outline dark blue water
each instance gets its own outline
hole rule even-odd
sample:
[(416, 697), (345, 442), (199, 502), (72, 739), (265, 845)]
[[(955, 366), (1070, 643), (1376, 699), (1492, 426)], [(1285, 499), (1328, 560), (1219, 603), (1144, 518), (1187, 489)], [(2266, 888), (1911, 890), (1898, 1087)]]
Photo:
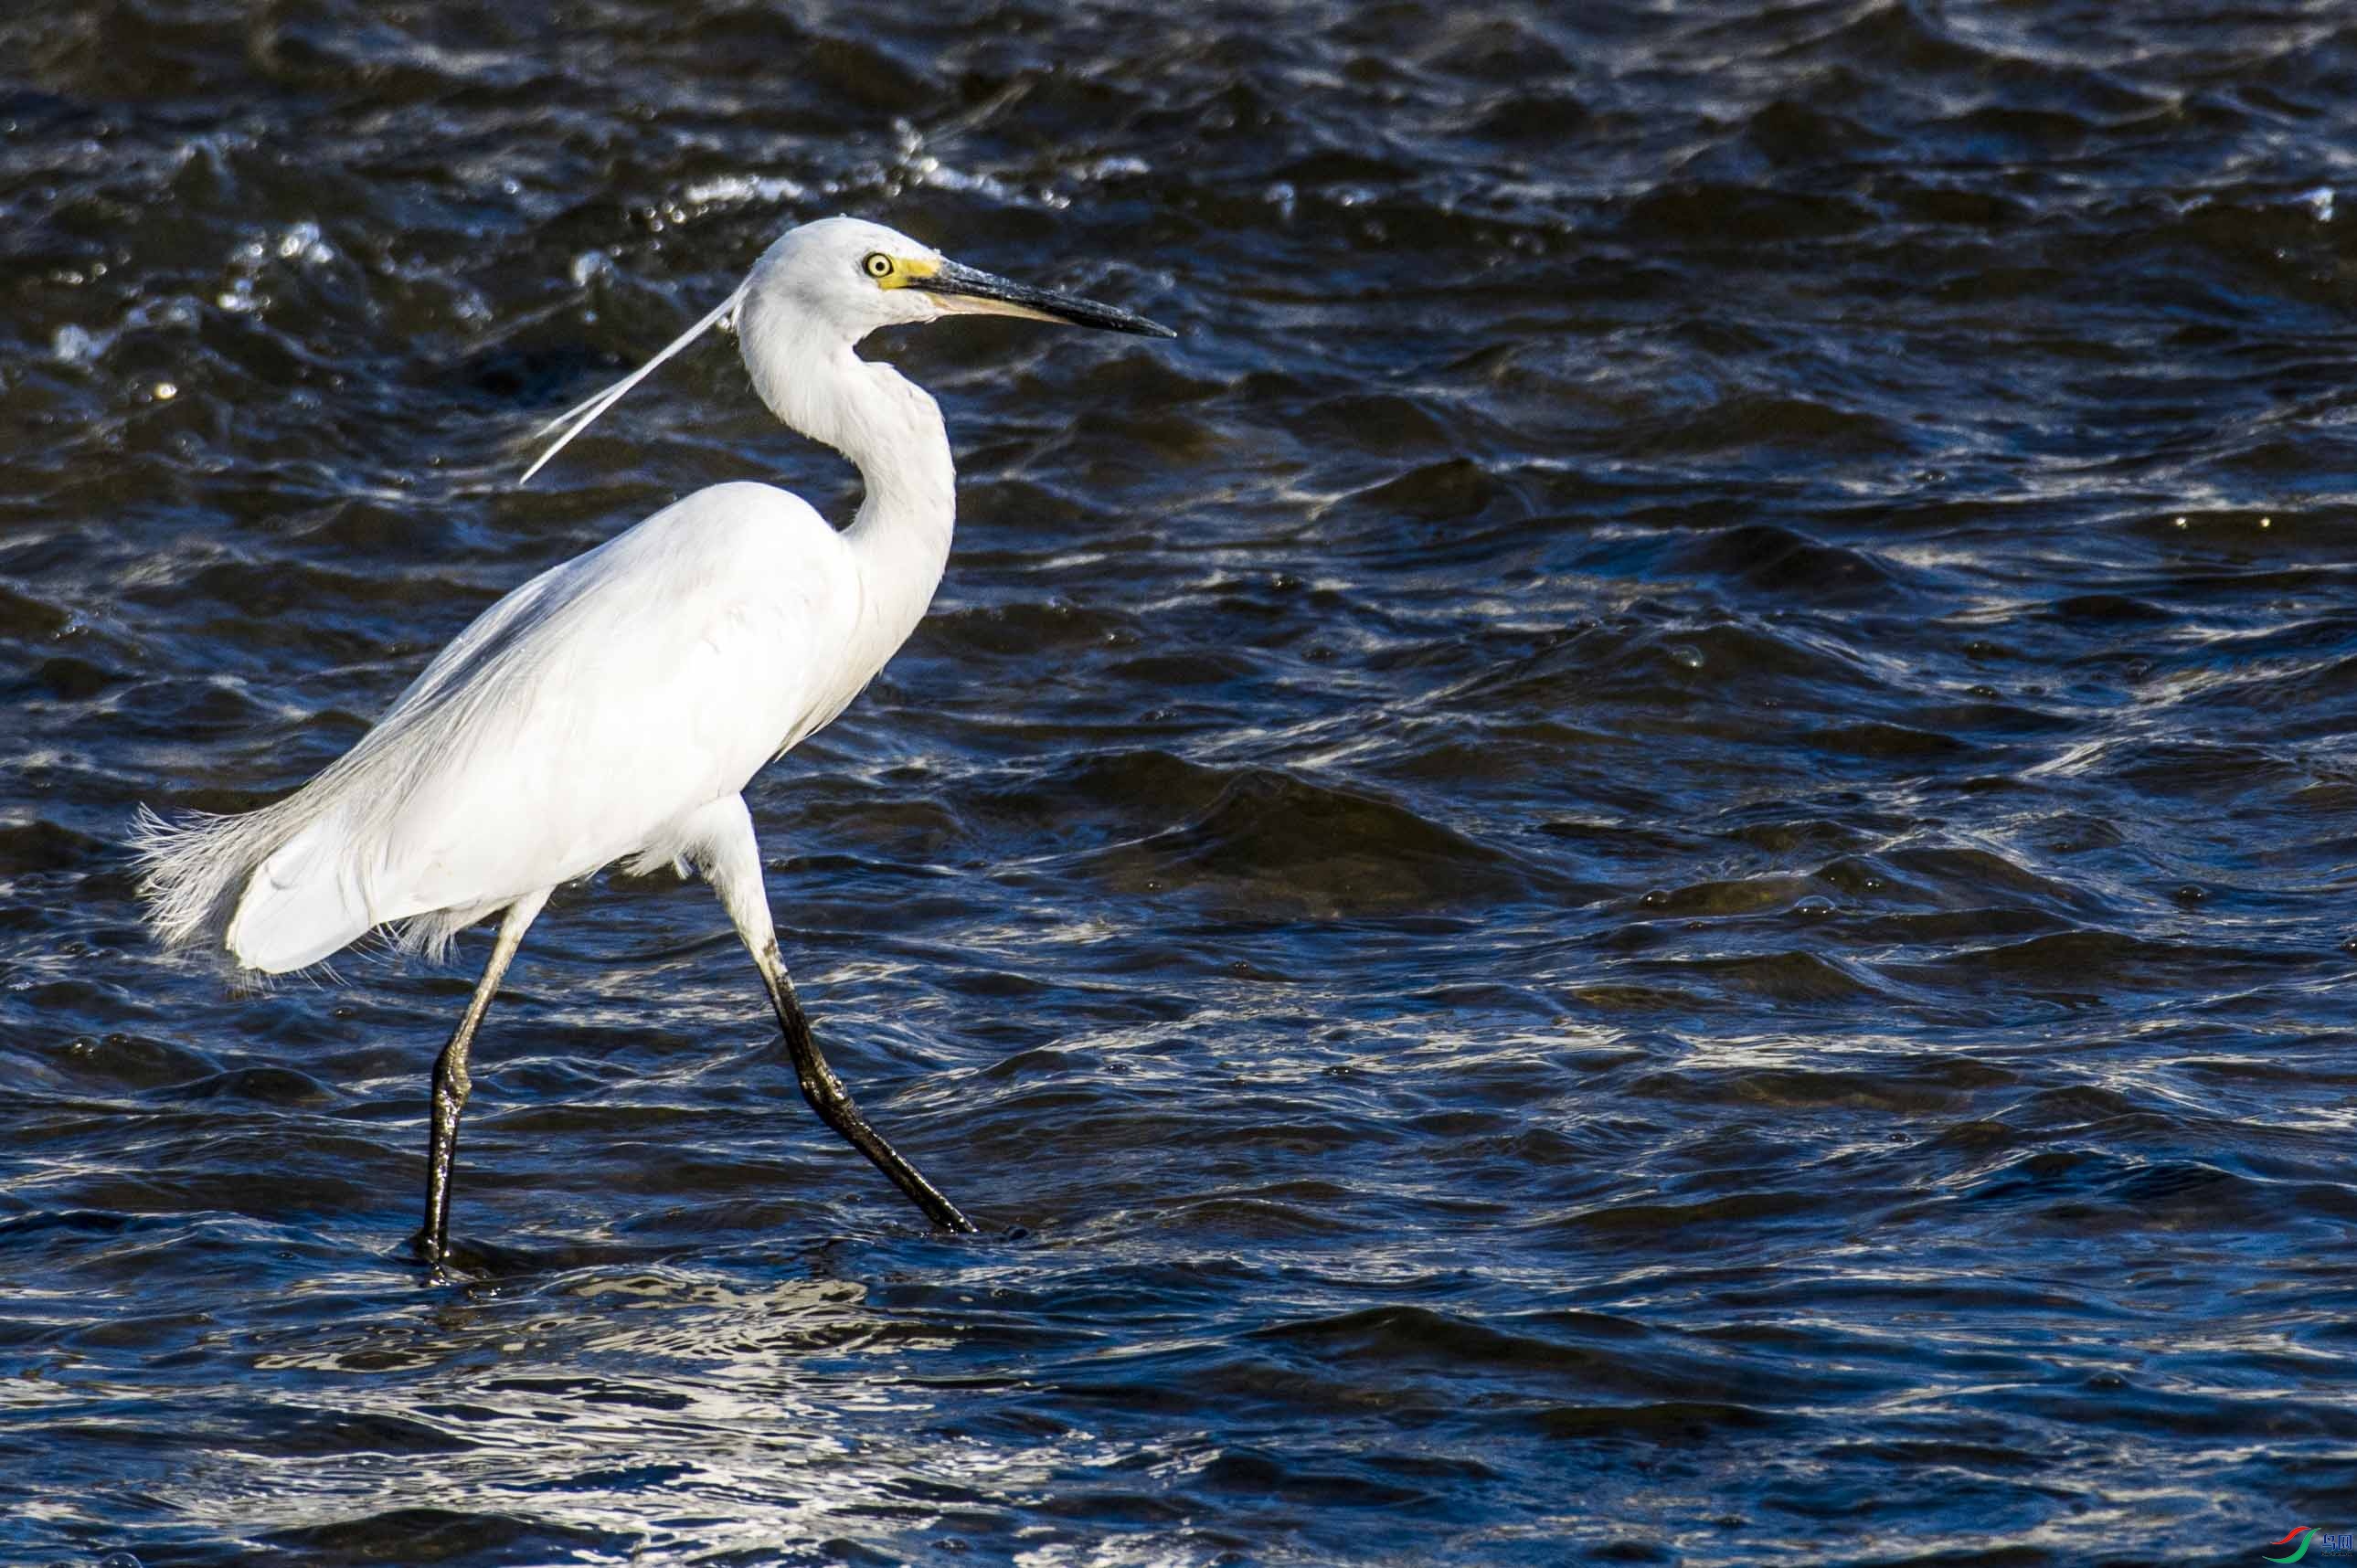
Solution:
[[(0, 1557), (34, 1564), (888, 1564), (2249, 1563), (2296, 1525), (2357, 1526), (2357, 17), (2339, 5), (1226, 5), (1175, 10), (988, 0), (848, 7), (83, 0), (0, 16)], [(157, 961), (122, 843), (134, 808), (237, 810), (287, 791), (349, 746), (436, 648), (504, 590), (707, 481), (774, 477), (845, 516), (852, 475), (775, 426), (719, 342), (674, 364), (521, 492), (531, 429), (709, 309), (780, 228), (842, 209), (901, 226), (974, 264), (1110, 298), (1181, 328), (1173, 345), (968, 321), (870, 345), (941, 395), (963, 470), (960, 544), (932, 618), (868, 695), (752, 789), (786, 954), (834, 1059), (870, 1112), (989, 1232), (944, 1240), (802, 1108), (753, 972), (704, 886), (611, 875), (557, 895), (479, 1043), (455, 1210), (458, 1278), (429, 1284), (406, 1254), (422, 1196), (426, 1072), (488, 948), (479, 932), (438, 972), (366, 955), (261, 995)]]

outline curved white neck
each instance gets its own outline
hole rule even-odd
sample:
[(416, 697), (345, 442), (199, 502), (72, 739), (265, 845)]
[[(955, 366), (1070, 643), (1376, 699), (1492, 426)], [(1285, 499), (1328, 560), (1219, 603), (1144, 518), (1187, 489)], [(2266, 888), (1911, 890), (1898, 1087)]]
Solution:
[(758, 393), (786, 425), (844, 454), (860, 471), (866, 495), (844, 539), (857, 561), (866, 590), (868, 622), (897, 649), (921, 618), (946, 565), (954, 523), (954, 467), (944, 425), (934, 400), (888, 365), (861, 360), (847, 344), (794, 329), (802, 324), (774, 317), (748, 323), (743, 353)]

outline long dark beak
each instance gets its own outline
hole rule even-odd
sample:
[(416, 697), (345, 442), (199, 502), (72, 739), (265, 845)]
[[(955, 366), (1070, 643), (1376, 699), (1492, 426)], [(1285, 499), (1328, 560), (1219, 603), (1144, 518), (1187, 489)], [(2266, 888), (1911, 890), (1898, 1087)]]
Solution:
[(1149, 337), (1176, 338), (1173, 330), (1123, 309), (1070, 295), (1022, 284), (945, 260), (930, 274), (910, 278), (905, 286), (940, 296), (944, 313), (990, 314), (1058, 322)]

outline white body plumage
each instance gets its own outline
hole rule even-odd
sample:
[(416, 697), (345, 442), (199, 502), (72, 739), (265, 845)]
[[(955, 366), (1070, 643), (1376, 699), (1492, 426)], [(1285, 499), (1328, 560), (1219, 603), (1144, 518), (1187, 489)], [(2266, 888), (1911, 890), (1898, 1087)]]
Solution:
[(200, 881), (251, 867), (230, 908), (210, 897), (159, 909), (167, 940), (201, 940), (213, 927), (238, 966), (274, 974), (316, 963), (377, 926), (402, 923), (409, 944), (436, 950), (456, 932), (529, 893), (585, 876), (626, 855), (647, 866), (688, 856), (701, 809), (740, 791), (759, 768), (834, 717), (885, 664), (924, 609), (917, 582), (867, 585), (860, 534), (838, 535), (796, 496), (766, 485), (735, 484), (700, 490), (592, 552), (542, 574), (493, 606), (435, 660), (355, 749), (294, 797), (245, 818), (218, 819), (182, 832), (173, 849), (212, 858)]
[(952, 535), (955, 474), (935, 402), (892, 370), (851, 351), (861, 325), (802, 305), (791, 286), (792, 271), (821, 248), (856, 285), (856, 260), (890, 238), (899, 252), (922, 248), (873, 226), (838, 220), (792, 231), (766, 255), (741, 292), (740, 341), (757, 389), (783, 421), (853, 457), (868, 487), (856, 519), (839, 534), (800, 498), (770, 486), (737, 482), (700, 490), (591, 552), (543, 573), (491, 607), (430, 664), (353, 750), (291, 797), (246, 815), (142, 825), (156, 926), (167, 945), (215, 944), (241, 969), (276, 974), (317, 962), (378, 926), (398, 926), (404, 945), (437, 953), (455, 933), (511, 903), (631, 856), (640, 866), (699, 857), (708, 807), (736, 797), (759, 768), (834, 718), (874, 677), (919, 623), (943, 571)]

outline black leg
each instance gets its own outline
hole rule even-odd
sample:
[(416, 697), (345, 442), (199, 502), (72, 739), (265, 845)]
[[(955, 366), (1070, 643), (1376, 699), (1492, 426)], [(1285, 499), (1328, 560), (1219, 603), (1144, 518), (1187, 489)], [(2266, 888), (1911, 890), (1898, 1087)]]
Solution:
[(526, 930), (549, 895), (543, 891), (511, 905), (503, 917), (491, 955), (459, 1025), (436, 1062), (433, 1077), (425, 1225), (414, 1241), (421, 1262), (437, 1269), (447, 1256), (447, 1229), (453, 1161), (459, 1122), (471, 1088), (468, 1062), (472, 1040)]
[(957, 1208), (877, 1133), (859, 1112), (817, 1047), (773, 939), (757, 952), (756, 958), (794, 1062), (800, 1089), (807, 1103), (829, 1127), (865, 1155), (920, 1208), (937, 1228), (952, 1232), (974, 1233), (976, 1229)]

